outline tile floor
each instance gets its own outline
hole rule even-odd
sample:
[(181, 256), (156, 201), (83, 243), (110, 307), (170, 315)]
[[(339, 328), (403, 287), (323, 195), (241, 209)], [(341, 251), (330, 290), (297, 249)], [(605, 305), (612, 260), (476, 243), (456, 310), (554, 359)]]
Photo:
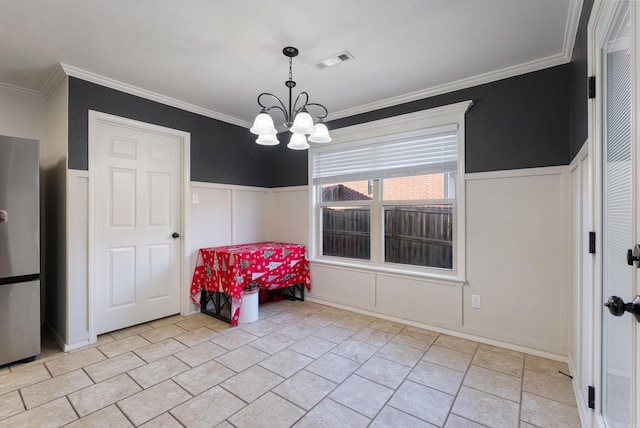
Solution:
[(0, 368), (0, 427), (131, 427), (373, 427), (580, 427), (571, 380), (557, 371), (569, 372), (566, 364), (309, 302), (282, 301), (261, 305), (259, 321), (234, 328), (203, 314), (186, 317), (174, 316), (100, 336), (98, 343), (67, 353), (60, 352), (51, 340), (45, 340), (42, 355), (34, 362)]

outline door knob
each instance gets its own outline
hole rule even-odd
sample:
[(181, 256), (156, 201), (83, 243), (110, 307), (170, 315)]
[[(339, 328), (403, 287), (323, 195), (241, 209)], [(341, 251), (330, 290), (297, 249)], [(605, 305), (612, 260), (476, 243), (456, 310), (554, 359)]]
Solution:
[(633, 314), (637, 321), (640, 322), (640, 295), (637, 295), (632, 302), (626, 303), (618, 296), (613, 296), (609, 297), (608, 301), (604, 304), (609, 310), (612, 315), (617, 316), (622, 316), (625, 312), (629, 312)]
[(634, 250), (630, 249), (627, 251), (627, 261), (628, 265), (633, 266), (634, 262), (636, 263), (636, 267), (640, 269), (640, 245), (636, 244), (633, 249)]
[(178, 238), (180, 237), (180, 234), (176, 232), (175, 232), (171, 235), (173, 239)]

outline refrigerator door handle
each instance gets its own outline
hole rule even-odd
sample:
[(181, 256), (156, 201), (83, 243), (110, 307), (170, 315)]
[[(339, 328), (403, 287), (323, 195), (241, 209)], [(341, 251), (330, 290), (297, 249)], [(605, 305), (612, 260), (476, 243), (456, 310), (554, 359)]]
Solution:
[(15, 284), (34, 281), (39, 279), (40, 275), (38, 274), (29, 274), (31, 275), (26, 275), (16, 276), (10, 277), (0, 278), (0, 286), (8, 284)]

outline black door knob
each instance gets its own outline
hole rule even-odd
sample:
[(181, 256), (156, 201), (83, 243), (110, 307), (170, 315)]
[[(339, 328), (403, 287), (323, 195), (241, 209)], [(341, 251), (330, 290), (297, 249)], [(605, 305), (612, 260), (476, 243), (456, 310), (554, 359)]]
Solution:
[(625, 306), (624, 301), (620, 297), (616, 296), (610, 296), (608, 300), (604, 305), (608, 308), (611, 314), (618, 317), (623, 315), (625, 311)]
[(618, 296), (613, 296), (609, 297), (608, 301), (604, 304), (609, 310), (612, 315), (617, 316), (622, 316), (625, 312), (629, 312), (634, 315), (637, 321), (640, 322), (640, 295), (637, 295), (632, 302), (626, 303)]
[(634, 262), (636, 263), (636, 267), (640, 268), (640, 245), (636, 244), (633, 249), (629, 249), (626, 256), (628, 265), (633, 266)]
[(173, 239), (178, 238), (180, 237), (180, 234), (176, 232), (175, 232), (171, 235)]

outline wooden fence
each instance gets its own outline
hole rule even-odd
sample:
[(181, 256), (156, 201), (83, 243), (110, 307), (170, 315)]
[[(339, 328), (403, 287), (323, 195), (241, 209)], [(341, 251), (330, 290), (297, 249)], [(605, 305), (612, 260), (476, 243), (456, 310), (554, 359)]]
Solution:
[[(452, 249), (453, 225), (452, 206), (443, 206), (417, 207), (395, 206), (385, 208), (385, 262), (452, 269)], [(358, 208), (339, 209), (323, 208), (323, 254), (361, 259), (370, 259), (370, 213), (368, 209)]]
[(369, 209), (355, 208), (339, 209), (323, 208), (323, 255), (337, 256), (361, 259), (370, 259), (370, 213)]

